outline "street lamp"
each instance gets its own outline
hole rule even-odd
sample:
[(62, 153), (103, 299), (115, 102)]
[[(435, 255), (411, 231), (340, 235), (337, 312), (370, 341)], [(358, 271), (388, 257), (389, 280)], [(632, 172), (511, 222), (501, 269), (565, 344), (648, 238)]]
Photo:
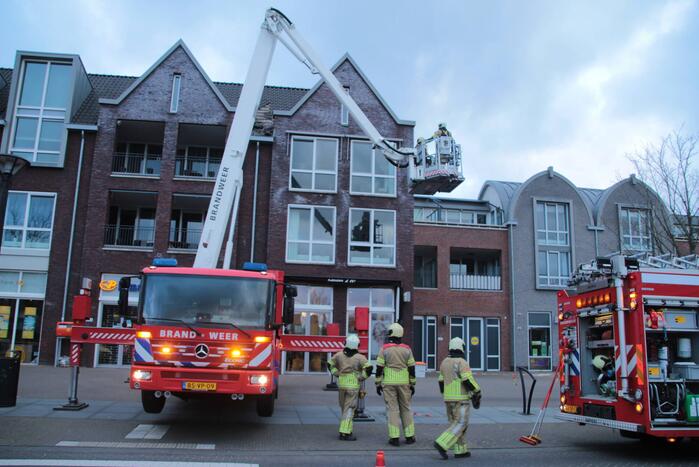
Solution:
[(5, 213), (7, 205), (10, 179), (26, 166), (31, 164), (25, 159), (9, 154), (4, 154), (0, 153), (0, 244), (1, 244), (3, 236)]

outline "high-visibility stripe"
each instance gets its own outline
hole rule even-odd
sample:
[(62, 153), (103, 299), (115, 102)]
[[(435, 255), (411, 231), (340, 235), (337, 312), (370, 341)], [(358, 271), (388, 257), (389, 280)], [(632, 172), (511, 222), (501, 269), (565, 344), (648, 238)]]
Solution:
[(152, 353), (151, 345), (149, 339), (141, 338), (136, 338), (134, 344), (134, 359), (136, 362), (151, 363), (155, 360), (154, 359)]
[[(256, 356), (251, 359), (249, 365), (251, 367), (257, 367), (262, 366), (263, 363), (271, 357), (272, 351), (272, 345), (267, 343), (264, 347), (260, 346), (260, 349)], [(258, 352), (257, 346), (254, 352)]]

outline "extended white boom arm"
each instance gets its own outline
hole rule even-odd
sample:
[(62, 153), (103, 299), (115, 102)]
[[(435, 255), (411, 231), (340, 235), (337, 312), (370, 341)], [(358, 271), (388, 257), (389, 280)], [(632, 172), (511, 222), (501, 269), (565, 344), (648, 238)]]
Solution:
[(235, 225), (243, 180), (243, 165), (256, 115), (277, 40), (278, 39), (300, 60), (314, 73), (319, 74), (336, 97), (348, 110), (354, 120), (377, 148), (381, 149), (388, 160), (398, 167), (407, 167), (410, 159), (414, 154), (414, 148), (397, 149), (390, 141), (385, 140), (352, 98), (348, 95), (331, 70), (323, 65), (315, 52), (296, 30), (294, 26), (284, 14), (275, 9), (268, 9), (261, 28), (226, 143), (203, 229), (193, 267), (208, 268), (216, 268), (229, 219), (231, 223), (223, 267), (230, 268)]

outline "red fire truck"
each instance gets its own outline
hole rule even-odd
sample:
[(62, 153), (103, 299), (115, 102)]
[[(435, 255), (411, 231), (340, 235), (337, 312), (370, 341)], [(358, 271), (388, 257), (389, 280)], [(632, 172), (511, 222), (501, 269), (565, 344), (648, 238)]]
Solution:
[(649, 437), (665, 438), (672, 442), (681, 437), (699, 437), (699, 297), (699, 262), (696, 255), (681, 258), (651, 257), (641, 260), (618, 255), (581, 265), (571, 279), (572, 290), (558, 292), (558, 321), (561, 362), (560, 389), (560, 412), (557, 419), (618, 429), (623, 436), (638, 438)]

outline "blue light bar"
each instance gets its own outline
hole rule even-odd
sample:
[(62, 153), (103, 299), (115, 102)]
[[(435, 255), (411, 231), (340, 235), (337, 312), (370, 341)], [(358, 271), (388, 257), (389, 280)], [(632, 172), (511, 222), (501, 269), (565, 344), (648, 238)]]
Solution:
[(152, 262), (152, 265), (158, 267), (177, 267), (178, 264), (176, 258), (154, 258)]
[(243, 265), (243, 270), (260, 272), (267, 271), (267, 266), (265, 263), (245, 262)]

